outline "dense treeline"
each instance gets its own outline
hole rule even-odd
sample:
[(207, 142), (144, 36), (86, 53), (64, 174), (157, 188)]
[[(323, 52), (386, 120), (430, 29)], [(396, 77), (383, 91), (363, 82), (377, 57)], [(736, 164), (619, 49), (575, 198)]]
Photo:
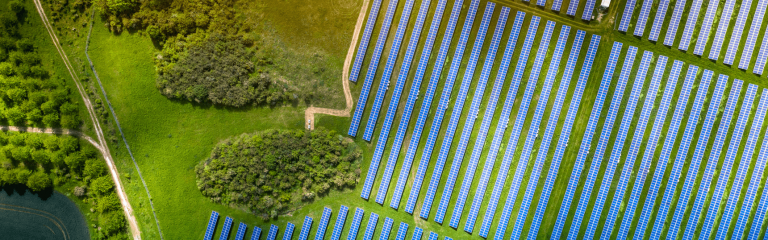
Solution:
[(25, 10), (23, 4), (16, 0), (8, 4), (9, 11), (0, 11), (0, 124), (8, 123), (14, 125), (28, 125), (73, 128), (77, 128), (80, 124), (78, 107), (70, 101), (70, 90), (61, 77), (52, 77), (47, 69), (42, 64), (42, 60), (34, 44), (30, 39), (24, 38), (19, 34), (20, 16), (24, 16)]
[(197, 185), (203, 194), (214, 202), (232, 206), (246, 206), (255, 214), (265, 218), (272, 218), (285, 213), (319, 196), (323, 196), (333, 189), (352, 188), (358, 183), (360, 174), (361, 152), (354, 143), (332, 131), (320, 130), (309, 132), (302, 130), (269, 130), (250, 134), (244, 134), (227, 139), (215, 146), (209, 158), (199, 163), (196, 168)]
[(96, 229), (97, 235), (92, 239), (127, 239), (125, 218), (111, 178), (108, 174), (106, 164), (103, 159), (99, 159), (98, 151), (91, 145), (81, 145), (78, 139), (69, 135), (60, 136), (44, 134), (9, 132), (0, 132), (0, 186), (25, 185), (34, 191), (42, 191), (49, 190), (54, 187), (73, 186), (72, 190), (74, 195), (90, 205), (92, 210), (96, 214), (85, 214), (90, 221), (98, 224)]

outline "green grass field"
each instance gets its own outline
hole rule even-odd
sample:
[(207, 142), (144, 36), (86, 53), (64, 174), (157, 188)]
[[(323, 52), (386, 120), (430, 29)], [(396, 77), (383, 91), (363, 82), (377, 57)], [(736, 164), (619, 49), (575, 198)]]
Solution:
[[(161, 95), (155, 87), (155, 73), (152, 58), (158, 51), (148, 37), (137, 34), (123, 33), (117, 37), (108, 31), (98, 19), (93, 30), (90, 54), (94, 62), (126, 135), (127, 140), (147, 182), (150, 192), (153, 196), (154, 207), (165, 239), (190, 239), (202, 237), (211, 210), (220, 212), (222, 216), (229, 216), (235, 218), (235, 223), (244, 222), (250, 226), (258, 225), (266, 232), (270, 224), (276, 224), (283, 230), (286, 223), (291, 222), (300, 226), (304, 216), (310, 216), (319, 221), (323, 205), (335, 209), (331, 222), (335, 221), (336, 217), (335, 213), (342, 204), (349, 207), (353, 211), (356, 206), (368, 212), (377, 212), (380, 216), (393, 218), (396, 224), (403, 222), (437, 233), (441, 236), (449, 236), (455, 239), (482, 239), (475, 233), (470, 235), (462, 231), (464, 222), (463, 217), (458, 230), (436, 223), (432, 220), (443, 190), (440, 186), (429, 220), (424, 220), (415, 215), (408, 214), (403, 211), (389, 208), (389, 203), (402, 161), (396, 166), (389, 193), (384, 206), (360, 198), (361, 187), (345, 192), (336, 192), (286, 216), (282, 216), (275, 220), (264, 221), (243, 210), (215, 204), (201, 195), (195, 184), (194, 166), (208, 155), (213, 146), (222, 139), (242, 133), (272, 128), (303, 128), (303, 111), (306, 106), (270, 108), (230, 109), (169, 100)], [(572, 29), (563, 57), (567, 57), (571, 47), (571, 43), (577, 28), (588, 32), (584, 45), (588, 44), (589, 37), (594, 33), (602, 36), (601, 44), (584, 95), (568, 146), (547, 209), (538, 239), (548, 238), (559, 211), (565, 189), (568, 184), (584, 131), (602, 76), (613, 41), (624, 42), (624, 53), (629, 45), (639, 47), (638, 55), (635, 60), (629, 82), (623, 98), (624, 106), (633, 83), (643, 50), (652, 51), (656, 57), (660, 54), (669, 57), (665, 77), (669, 74), (672, 60), (677, 60), (722, 74), (764, 87), (764, 79), (722, 64), (697, 57), (691, 54), (676, 50), (676, 45), (671, 49), (660, 44), (646, 41), (647, 37), (639, 38), (614, 31), (614, 23), (618, 23), (624, 7), (624, 1), (615, 2), (603, 18), (601, 24), (594, 21), (587, 23), (565, 15), (565, 11), (558, 13), (547, 10), (551, 4), (545, 9), (537, 7), (530, 3), (504, 0), (498, 2), (485, 44), (479, 60), (484, 61), (500, 6), (507, 6), (512, 8), (500, 49), (504, 47), (510, 30), (512, 20), (517, 10), (526, 12), (526, 20), (520, 32), (520, 38), (513, 58), (512, 65), (516, 64), (530, 19), (531, 15), (541, 16), (543, 20), (551, 20), (557, 23), (539, 81), (545, 77), (553, 52), (554, 46), (562, 24), (571, 25)], [(290, 1), (259, 1), (243, 12), (246, 20), (254, 20), (250, 16), (263, 15), (275, 33), (276, 39), (287, 47), (301, 51), (318, 51), (329, 55), (328, 64), (337, 68), (332, 71), (340, 72), (350, 37), (351, 37), (358, 11), (363, 1), (324, 0), (311, 2), (292, 0)], [(158, 239), (159, 237), (146, 194), (122, 142), (110, 145), (122, 174), (122, 179), (137, 215), (144, 239)], [(446, 77), (453, 53), (469, 2), (465, 0), (464, 10), (457, 27), (449, 54), (435, 96), (430, 117), (431, 120), (443, 89), (443, 83)], [(347, 132), (350, 119), (326, 116), (318, 116), (315, 126), (335, 130), (342, 134)], [(372, 143), (363, 142), (359, 136), (356, 140), (363, 149), (365, 161), (362, 168), (361, 185), (367, 172), (379, 132), (375, 131)], [(519, 89), (518, 97), (512, 111), (512, 116), (516, 116), (522, 97), (522, 92), (528, 84), (533, 84), (528, 79), (536, 53), (531, 53), (525, 73)], [(74, 42), (67, 48), (71, 56), (81, 56), (85, 40), (80, 36), (71, 35), (66, 37)], [(425, 128), (411, 172), (407, 189), (411, 186), (429, 128), (432, 124), (430, 119)], [(659, 146), (663, 142), (667, 127), (671, 120), (687, 67), (687, 64), (683, 69), (670, 110)], [(369, 48), (361, 77), (365, 74), (378, 33), (385, 10), (382, 9)], [(603, 119), (613, 96), (613, 91), (624, 61), (623, 57), (617, 64), (613, 82), (603, 109)], [(493, 224), (489, 235), (493, 237), (507, 191), (510, 187), (514, 173), (511, 171)], [(531, 119), (530, 115), (526, 120), (511, 170), (516, 167), (526, 134), (535, 134), (528, 132)], [(539, 195), (552, 158), (552, 153), (557, 144), (553, 143), (539, 181), (536, 196)], [(437, 154), (440, 150), (438, 146), (434, 151), (430, 167), (420, 196), (424, 196)], [(384, 50), (385, 56), (389, 51), (400, 12), (399, 10), (395, 16), (388, 43)], [(506, 98), (511, 76), (515, 71), (511, 65), (499, 102)], [(436, 40), (436, 46), (441, 40), (452, 4), (448, 4), (443, 20), (443, 25)], [(639, 113), (637, 113), (629, 131), (623, 157), (629, 149), (628, 145), (635, 133), (634, 129)], [(461, 79), (472, 46), (471, 42), (467, 47), (456, 86)], [(434, 0), (421, 36), (426, 36), (436, 5)], [(562, 60), (552, 92), (553, 96), (560, 85), (559, 80), (566, 62)], [(474, 229), (479, 229), (489, 197), (486, 196)], [(579, 195), (592, 158), (591, 154), (582, 173), (581, 184), (576, 193)], [(521, 186), (521, 192), (527, 186), (530, 169), (534, 162), (533, 158), (528, 163), (527, 171)], [(495, 131), (502, 103), (499, 103), (490, 129)], [(576, 79), (587, 48), (583, 48), (572, 82)], [(352, 84), (353, 94), (356, 102), (362, 83), (362, 79), (356, 84)], [(414, 12), (406, 36), (410, 36), (417, 9), (421, 1), (416, 1)], [(450, 204), (446, 218), (450, 217), (458, 193), (458, 185)], [(538, 196), (532, 202), (526, 227), (531, 223), (531, 215), (538, 203)], [(431, 73), (439, 46), (435, 47), (427, 71)], [(471, 204), (471, 200), (480, 174), (478, 169), (467, 204)], [(478, 166), (484, 166), (489, 146), (485, 146)], [(483, 0), (475, 22), (477, 27), (487, 1)], [(520, 192), (512, 216), (516, 218), (523, 193)], [(471, 99), (479, 76), (477, 72), (467, 99)], [(603, 163), (594, 188), (601, 184), (603, 172), (606, 164)], [(341, 87), (337, 78), (325, 84), (332, 84), (341, 95)], [(343, 106), (343, 96), (337, 100), (326, 105), (333, 107)], [(473, 147), (479, 127), (475, 127), (468, 148)], [(562, 127), (568, 103), (559, 117), (558, 128)], [(380, 115), (384, 115), (391, 95), (389, 91)], [(424, 43), (422, 39), (417, 49), (415, 59), (419, 59)], [(501, 151), (505, 151), (510, 131), (506, 131)], [(488, 83), (494, 81), (499, 66), (495, 65)], [(613, 129), (617, 129), (624, 112), (623, 106), (615, 124)], [(541, 90), (541, 84), (538, 85), (532, 106), (538, 102), (538, 95)], [(392, 76), (398, 75), (402, 59), (399, 59)], [(444, 184), (447, 177), (445, 173), (451, 166), (449, 160), (445, 167), (442, 183)], [(651, 127), (651, 123), (656, 117), (654, 111), (646, 131), (646, 139)], [(376, 89), (382, 70), (380, 70), (373, 85), (372, 92)], [(439, 139), (443, 137), (448, 120), (444, 120)], [(402, 96), (398, 116), (402, 115), (405, 96)], [(647, 185), (655, 170), (655, 162), (649, 171)], [(592, 144), (593, 149), (601, 133), (596, 131)], [(496, 180), (499, 162), (491, 177), (491, 183)], [(404, 207), (409, 191), (405, 191), (400, 206)], [(413, 129), (417, 112), (414, 111), (409, 129)], [(486, 93), (481, 108), (486, 107), (490, 93)], [(576, 201), (571, 206), (569, 220), (573, 218)], [(475, 26), (469, 40), (473, 43), (477, 30)], [(428, 79), (424, 79), (421, 94), (425, 93)], [(620, 170), (613, 178), (613, 187), (618, 182)], [(684, 124), (679, 129), (677, 145), (684, 129)], [(610, 207), (612, 193), (607, 200), (604, 209)], [(390, 133), (390, 145), (396, 131), (396, 126)], [(400, 153), (401, 161), (407, 148), (406, 143)], [(711, 147), (716, 132), (714, 129), (708, 147)], [(456, 142), (448, 157), (453, 160)], [(542, 125), (550, 118), (549, 114), (545, 114), (542, 120)], [(636, 172), (641, 160), (641, 156), (638, 156), (635, 165)], [(575, 16), (581, 16), (584, 0)], [(711, 96), (716, 78), (714, 78), (708, 94)], [(383, 69), (386, 55), (379, 64), (379, 69)], [(552, 107), (554, 97), (550, 96), (548, 108)], [(497, 54), (497, 64), (503, 53), (501, 49)], [(458, 89), (454, 88), (452, 99), (456, 99)], [(466, 102), (463, 114), (465, 117), (469, 110)], [(666, 185), (666, 179), (658, 191), (663, 192)], [(685, 25), (681, 24), (678, 34), (678, 40)], [(416, 74), (414, 69), (409, 74), (409, 81)], [(368, 99), (368, 106), (372, 105), (374, 94)], [(422, 202), (418, 201), (415, 212), (418, 213)], [(423, 102), (421, 97), (416, 105), (418, 110)], [(563, 1), (563, 9), (567, 9), (569, 1)], [(543, 27), (540, 26), (537, 36), (542, 36)], [(380, 179), (384, 166), (382, 162), (378, 178)], [(409, 91), (410, 81), (405, 85), (404, 91)], [(611, 153), (606, 151), (604, 157), (604, 163)], [(638, 108), (642, 107), (644, 97), (639, 100)], [(609, 142), (612, 143), (616, 136), (615, 130)], [(468, 152), (462, 165), (468, 164)], [(377, 237), (383, 224), (378, 223)], [(682, 179), (688, 171), (687, 166), (683, 170)], [(695, 96), (697, 88), (693, 88), (691, 98)], [(593, 202), (585, 212), (591, 213)], [(368, 213), (361, 224), (367, 224)], [(760, 45), (763, 37), (759, 37), (756, 46)], [(361, 118), (367, 122), (368, 112)], [(382, 8), (386, 8), (388, 1), (383, 1)], [(543, 134), (544, 126), (539, 129), (538, 134)], [(597, 194), (595, 190), (592, 195), (592, 203)], [(482, 62), (477, 65), (477, 71), (482, 68)], [(677, 146), (672, 152), (673, 156), (677, 154)], [(378, 182), (373, 187), (374, 192), (378, 189)], [(641, 147), (639, 154), (644, 153), (645, 147)], [(569, 224), (565, 225), (564, 233), (568, 231)], [(569, 92), (572, 92), (575, 84), (571, 84)], [(559, 140), (559, 132), (552, 137)], [(661, 147), (656, 148), (657, 159)], [(616, 168), (623, 169), (623, 161)], [(661, 200), (661, 196), (657, 196), (657, 206)], [(639, 213), (635, 213), (635, 223), (639, 217)], [(346, 224), (343, 238), (350, 224)], [(461, 179), (464, 175), (463, 168), (459, 175)], [(388, 149), (382, 159), (388, 158)], [(464, 211), (465, 217), (469, 209), (468, 205)], [(220, 223), (217, 230), (217, 238), (221, 228)], [(363, 132), (364, 124), (362, 124), (359, 134)], [(632, 25), (628, 32), (635, 32)], [(532, 50), (538, 49), (538, 41)], [(650, 81), (651, 73), (649, 73), (646, 81)], [(492, 136), (488, 136), (485, 142), (489, 142)], [(690, 103), (694, 100), (689, 100), (688, 113), (690, 110)], [(682, 122), (687, 121), (688, 112)], [(664, 39), (663, 32), (658, 39)], [(492, 190), (489, 185), (486, 194)], [(463, 119), (458, 126), (463, 127)], [(408, 133), (406, 141), (412, 137)], [(613, 144), (609, 144), (607, 149), (611, 149)], [(636, 211), (641, 211), (642, 203)], [(617, 219), (622, 219), (623, 211)], [(586, 226), (583, 222), (582, 234)], [(614, 229), (614, 235), (618, 229), (617, 225)], [(661, 92), (656, 101), (657, 107)], [(628, 186), (635, 184), (633, 179)], [(651, 21), (646, 28), (650, 30)], [(655, 67), (651, 67), (648, 72), (653, 71)], [(60, 72), (65, 70), (59, 65)], [(476, 122), (483, 121), (481, 116)], [(639, 3), (635, 12), (639, 12)], [(685, 13), (682, 19), (688, 19)], [(670, 2), (670, 9), (675, 3)], [(458, 140), (458, 133), (453, 140)], [(317, 223), (311, 233), (315, 232)], [(628, 189), (625, 198), (630, 194)], [(600, 224), (598, 231), (603, 230)], [(735, 161), (734, 168), (739, 165)], [(453, 106), (453, 100), (448, 106)], [(80, 116), (86, 116), (84, 111)], [(671, 163), (666, 168), (671, 169)], [(671, 15), (672, 8), (667, 14)], [(699, 22), (703, 17), (703, 10)], [(598, 126), (602, 126), (602, 119)], [(351, 219), (351, 212), (347, 219)], [(514, 120), (510, 119), (511, 126)], [(604, 210), (603, 219), (607, 210)], [(665, 87), (662, 83), (661, 90)], [(701, 114), (706, 114), (706, 109)], [(691, 158), (692, 152), (687, 157)], [(375, 193), (370, 198), (375, 198)], [(719, 120), (714, 126), (718, 126)], [(510, 222), (510, 226), (516, 223)], [(448, 113), (453, 109), (449, 108)], [(708, 155), (703, 158), (708, 159)]]

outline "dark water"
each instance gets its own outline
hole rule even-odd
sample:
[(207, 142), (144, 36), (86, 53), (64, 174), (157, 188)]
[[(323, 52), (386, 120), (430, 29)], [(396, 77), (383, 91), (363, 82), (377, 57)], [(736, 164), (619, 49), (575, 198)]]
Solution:
[(90, 239), (87, 224), (77, 205), (64, 195), (56, 191), (49, 191), (38, 193), (34, 193), (22, 186), (0, 188), (0, 240), (13, 240), (20, 239), (27, 240), (50, 239), (71, 240)]

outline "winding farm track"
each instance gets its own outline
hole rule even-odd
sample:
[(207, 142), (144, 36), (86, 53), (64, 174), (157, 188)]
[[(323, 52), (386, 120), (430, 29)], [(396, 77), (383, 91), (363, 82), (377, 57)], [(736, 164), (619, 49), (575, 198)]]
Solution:
[(40, 0), (34, 0), (35, 7), (56, 49), (63, 61), (87, 109), (96, 134), (98, 142), (89, 137), (84, 134), (71, 130), (53, 129), (25, 128), (6, 126), (0, 127), (0, 129), (15, 131), (37, 132), (44, 133), (66, 133), (73, 134), (88, 141), (99, 149), (103, 156), (109, 168), (110, 174), (115, 183), (117, 192), (127, 220), (131, 234), (135, 240), (141, 240), (141, 234), (132, 208), (126, 194), (123, 186), (119, 178), (119, 174), (112, 157), (109, 149), (107, 146), (100, 123), (96, 117), (93, 107), (82, 86), (78, 77), (73, 68), (54, 31), (54, 29), (49, 22), (41, 3)]

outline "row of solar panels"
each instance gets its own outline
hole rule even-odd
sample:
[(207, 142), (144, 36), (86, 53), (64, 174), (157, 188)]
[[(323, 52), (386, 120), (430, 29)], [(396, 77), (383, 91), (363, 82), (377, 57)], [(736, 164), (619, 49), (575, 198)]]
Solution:
[[(666, 33), (663, 44), (667, 46), (674, 46), (678, 28), (681, 23), (683, 13), (688, 13), (683, 33), (678, 43), (678, 49), (688, 51), (691, 44), (696, 43), (693, 51), (694, 55), (702, 56), (708, 49), (709, 53), (708, 59), (716, 61), (720, 59), (724, 41), (729, 40), (723, 63), (729, 65), (733, 65), (740, 50), (739, 69), (748, 70), (753, 60), (753, 54), (759, 35), (763, 34), (764, 38), (751, 72), (762, 76), (768, 54), (768, 34), (764, 34), (761, 29), (768, 0), (758, 0), (755, 7), (754, 13), (752, 13), (753, 4), (752, 0), (743, 0), (736, 6), (736, 0), (727, 0), (721, 10), (719, 6), (720, 0), (710, 0), (706, 7), (703, 19), (699, 20), (703, 0), (694, 0), (690, 5), (686, 5), (686, 0), (676, 0), (672, 16), (665, 23), (670, 0), (659, 0), (652, 26), (647, 40), (657, 42), (662, 31)], [(640, 37), (644, 35), (646, 25), (654, 4), (654, 0), (643, 0), (641, 10), (636, 19), (634, 12), (637, 2), (633, 0), (628, 0), (623, 11), (622, 18), (618, 26), (618, 31), (627, 32), (631, 24), (635, 22), (633, 35)], [(742, 46), (742, 37), (746, 28), (747, 21), (751, 22), (746, 40)], [(718, 25), (711, 43), (708, 48), (713, 25), (716, 21)], [(739, 11), (735, 23), (731, 24), (732, 15), (738, 6)], [(693, 39), (694, 32), (698, 30), (697, 39)]]
[[(212, 211), (204, 236), (204, 240), (212, 240), (214, 235), (218, 220), (219, 216), (219, 212)], [(228, 240), (231, 230), (233, 223), (233, 219), (229, 217), (225, 217), (225, 221), (220, 234), (220, 240)], [(243, 240), (245, 236), (247, 228), (246, 224), (241, 222), (238, 227), (235, 237), (235, 240)], [(254, 227), (252, 233), (251, 240), (258, 240), (261, 235), (261, 229), (258, 227)], [(276, 234), (277, 228), (276, 226), (272, 225), (269, 232), (268, 239), (276, 239), (272, 234)]]

